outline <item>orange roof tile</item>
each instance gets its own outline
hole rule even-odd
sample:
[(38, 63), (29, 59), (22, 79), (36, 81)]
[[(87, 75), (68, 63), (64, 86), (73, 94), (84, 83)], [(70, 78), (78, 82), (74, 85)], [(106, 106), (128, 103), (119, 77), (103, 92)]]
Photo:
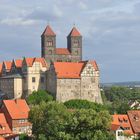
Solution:
[(45, 66), (46, 68), (47, 64), (44, 58), (36, 58), (35, 57), (34, 62), (40, 62), (44, 68)]
[(25, 100), (23, 99), (17, 99), (15, 100), (3, 100), (3, 102), (9, 113), (12, 119), (27, 119), (28, 117), (29, 110), (30, 110)]
[(22, 66), (22, 61), (24, 60), (20, 59), (17, 59), (19, 60), (15, 60), (15, 64), (17, 68), (21, 68)]
[(6, 70), (9, 72), (10, 71), (12, 66), (12, 62), (10, 61), (4, 61), (5, 67), (6, 65)]
[(2, 63), (0, 63), (0, 76), (2, 72)]
[(0, 135), (9, 134), (13, 133), (12, 132), (9, 127), (5, 117), (3, 113), (0, 113), (0, 126), (4, 128), (5, 129), (0, 129)]
[(53, 36), (55, 36), (56, 35), (52, 29), (48, 24), (44, 31), (42, 35)]
[(69, 35), (67, 36), (81, 36), (80, 32), (75, 28), (77, 27), (73, 27)]
[(0, 140), (5, 140), (5, 138), (0, 136)]
[[(116, 114), (111, 116), (113, 117), (112, 125), (119, 125), (120, 127), (124, 128), (124, 132), (128, 134), (133, 134), (133, 132), (129, 119), (127, 115), (120, 114)], [(115, 127), (114, 126), (111, 128), (115, 129)], [(128, 128), (130, 129), (127, 129)]]
[(132, 111), (128, 111), (127, 113), (130, 121), (133, 129), (135, 133), (140, 133), (140, 110), (130, 110)]
[(64, 54), (65, 55), (69, 55), (70, 53), (68, 49), (66, 48), (56, 48), (56, 54), (60, 55)]
[(84, 65), (85, 64), (81, 62), (77, 63), (79, 62), (54, 62), (55, 71), (56, 71), (58, 79), (59, 78), (80, 78), (80, 74), (82, 69)]
[(33, 63), (36, 62), (40, 62), (44, 68), (45, 66), (46, 68), (47, 64), (44, 58), (25, 58), (25, 59), (27, 66), (32, 67)]

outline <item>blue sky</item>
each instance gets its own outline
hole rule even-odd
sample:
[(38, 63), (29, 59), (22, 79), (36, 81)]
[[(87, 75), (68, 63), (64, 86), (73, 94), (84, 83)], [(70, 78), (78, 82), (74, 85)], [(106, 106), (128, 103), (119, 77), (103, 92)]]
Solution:
[(14, 58), (21, 58), (25, 56), (29, 57), (40, 56), (40, 36), (46, 26), (48, 21), (57, 35), (57, 47), (66, 47), (66, 37), (75, 23), (77, 27), (83, 36), (83, 59), (95, 59), (100, 67), (101, 75), (101, 81), (104, 82), (132, 81), (140, 81), (140, 14), (140, 0), (75, 0), (29, 0), (0, 0), (0, 44), (1, 48), (0, 55), (0, 61), (6, 60), (10, 60)]

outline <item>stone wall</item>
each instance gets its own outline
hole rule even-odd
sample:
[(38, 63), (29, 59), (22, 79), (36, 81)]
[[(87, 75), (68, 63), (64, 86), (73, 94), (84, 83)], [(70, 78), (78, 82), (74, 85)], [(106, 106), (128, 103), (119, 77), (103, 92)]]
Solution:
[(93, 102), (102, 103), (102, 100), (100, 92), (99, 83), (99, 71), (96, 71), (92, 65), (93, 64), (87, 64), (83, 70), (79, 79), (61, 78), (61, 79), (56, 77), (55, 71), (52, 66), (48, 72), (47, 77), (47, 90), (51, 92), (57, 101), (62, 102), (64, 102), (73, 99), (85, 99)]

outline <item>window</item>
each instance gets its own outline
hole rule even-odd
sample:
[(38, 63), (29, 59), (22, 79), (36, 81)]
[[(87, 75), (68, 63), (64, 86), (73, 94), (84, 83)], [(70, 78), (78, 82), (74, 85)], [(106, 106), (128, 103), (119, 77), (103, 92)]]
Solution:
[(32, 82), (34, 83), (36, 81), (35, 77), (32, 77)]
[(53, 46), (53, 42), (54, 41), (51, 40), (47, 41), (47, 46)]
[(78, 55), (78, 50), (77, 51), (76, 49), (75, 54)]
[(45, 80), (44, 77), (41, 77), (41, 83), (44, 83)]
[(74, 46), (77, 47), (79, 46), (79, 40), (74, 40)]
[(49, 54), (52, 54), (52, 50), (49, 50)]

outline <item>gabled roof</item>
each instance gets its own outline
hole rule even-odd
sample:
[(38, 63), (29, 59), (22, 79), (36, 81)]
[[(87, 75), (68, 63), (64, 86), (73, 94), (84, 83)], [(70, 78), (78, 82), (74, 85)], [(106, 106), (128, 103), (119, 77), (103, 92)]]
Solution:
[(0, 76), (2, 72), (2, 63), (0, 63)]
[(10, 71), (12, 66), (12, 62), (10, 61), (5, 61), (3, 62), (6, 68), (7, 72), (9, 72)]
[(82, 70), (83, 70), (87, 63), (88, 63), (92, 64), (96, 72), (97, 70), (98, 72), (98, 67), (95, 61), (83, 61), (79, 62), (56, 62), (52, 63), (54, 64), (55, 71), (57, 75), (57, 78), (80, 78)]
[(129, 118), (133, 129), (135, 133), (140, 133), (140, 110), (131, 110), (127, 112)]
[(32, 67), (33, 63), (36, 62), (40, 62), (41, 63), (43, 67), (47, 67), (47, 64), (44, 58), (25, 58), (25, 63), (26, 61), (27, 66)]
[(78, 31), (76, 27), (73, 27), (71, 31), (68, 36), (81, 36), (80, 32)]
[(23, 59), (22, 61), (22, 59), (18, 59), (14, 61), (17, 68), (21, 68), (22, 66)]
[(56, 54), (60, 55), (64, 54), (65, 55), (69, 55), (70, 53), (68, 49), (66, 48), (56, 48)]
[(112, 123), (110, 124), (112, 125), (116, 125), (116, 127), (113, 126), (112, 128), (114, 129), (113, 132), (115, 129), (115, 127), (117, 131), (117, 125), (118, 125), (123, 128), (125, 133), (129, 134), (133, 134), (133, 132), (129, 119), (127, 115), (121, 114), (114, 114), (116, 115), (112, 115), (113, 119)]
[(42, 34), (43, 35), (51, 36), (55, 36), (56, 35), (50, 26), (51, 25), (47, 25), (47, 26)]
[(81, 62), (77, 63), (79, 62), (54, 62), (54, 65), (56, 73), (58, 78), (80, 78), (80, 74), (82, 69), (84, 65), (85, 64)]
[(3, 113), (0, 113), (0, 126), (4, 129), (0, 129), (0, 135), (8, 134), (12, 133), (12, 132), (9, 127), (5, 117)]
[(14, 100), (3, 100), (3, 103), (12, 119), (27, 119), (28, 118), (28, 114), (30, 110), (25, 100), (23, 99), (18, 99)]

